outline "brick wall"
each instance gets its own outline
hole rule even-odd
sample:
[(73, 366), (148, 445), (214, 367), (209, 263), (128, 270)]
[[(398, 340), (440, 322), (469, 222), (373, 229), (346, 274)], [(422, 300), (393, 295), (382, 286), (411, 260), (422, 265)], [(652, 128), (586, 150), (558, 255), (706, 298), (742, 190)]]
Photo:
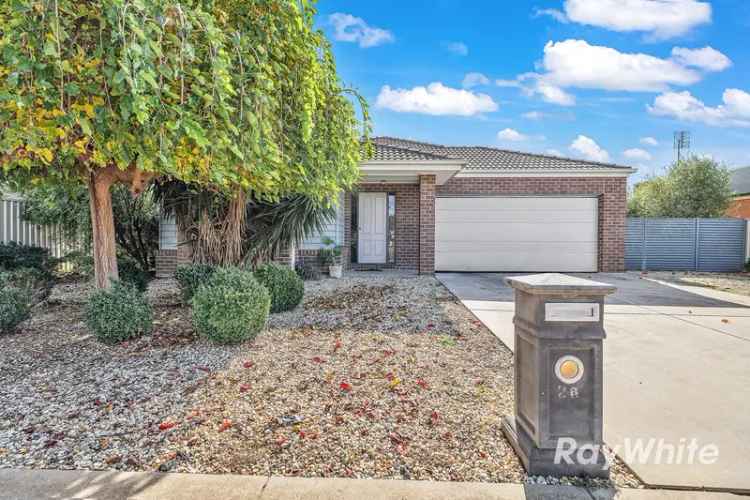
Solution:
[(570, 177), (548, 178), (526, 178), (522, 177), (502, 178), (461, 177), (452, 179), (442, 186), (437, 186), (437, 195), (539, 195), (570, 194), (595, 196), (599, 198), (598, 228), (599, 272), (617, 272), (624, 271), (624, 246), (626, 223), (626, 189), (627, 181), (626, 177), (592, 177), (588, 178)]
[(422, 175), (420, 178), (419, 222), (420, 234), (419, 246), (420, 250), (419, 261), (419, 272), (423, 274), (434, 273), (435, 239), (435, 201), (436, 187), (434, 175)]
[(189, 247), (188, 249), (186, 245), (178, 247), (177, 249), (166, 249), (158, 250), (155, 257), (155, 276), (158, 278), (168, 278), (173, 276), (177, 266), (191, 262)]

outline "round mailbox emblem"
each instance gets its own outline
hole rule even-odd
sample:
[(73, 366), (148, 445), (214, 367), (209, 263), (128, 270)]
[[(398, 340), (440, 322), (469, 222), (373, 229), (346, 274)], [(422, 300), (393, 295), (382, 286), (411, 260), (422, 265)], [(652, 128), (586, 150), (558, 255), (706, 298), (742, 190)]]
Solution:
[(574, 384), (582, 379), (584, 372), (584, 364), (578, 357), (571, 355), (565, 355), (558, 359), (555, 364), (555, 374), (560, 381), (566, 384)]

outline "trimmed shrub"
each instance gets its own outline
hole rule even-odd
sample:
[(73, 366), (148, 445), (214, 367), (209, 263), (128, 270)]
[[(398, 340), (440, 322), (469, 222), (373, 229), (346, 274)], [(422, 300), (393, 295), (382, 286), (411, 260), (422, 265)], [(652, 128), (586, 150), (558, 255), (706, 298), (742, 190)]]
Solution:
[(136, 260), (126, 257), (120, 257), (118, 260), (118, 274), (120, 281), (130, 284), (142, 292), (146, 290), (152, 277), (150, 273), (142, 269)]
[(321, 279), (321, 274), (317, 267), (307, 264), (300, 263), (298, 262), (295, 266), (295, 272), (303, 281), (307, 281), (312, 280), (316, 281)]
[(219, 343), (237, 343), (254, 337), (264, 328), (270, 310), (271, 298), (267, 289), (255, 279), (252, 273), (234, 268), (221, 268), (216, 270), (207, 283), (199, 287), (192, 300), (194, 324), (199, 335)]
[(21, 245), (14, 242), (4, 244), (0, 244), (0, 269), (11, 270), (22, 268), (34, 268), (46, 272), (51, 272), (55, 264), (55, 259), (50, 257), (49, 250), (40, 247)]
[(87, 305), (85, 317), (87, 326), (97, 337), (102, 342), (112, 344), (150, 333), (152, 329), (153, 315), (151, 307), (142, 293), (137, 290), (134, 286), (120, 281), (113, 281), (110, 290), (98, 290), (92, 294)]
[(271, 296), (271, 312), (276, 313), (290, 310), (294, 308), (301, 302), (304, 292), (304, 284), (302, 279), (289, 267), (271, 263), (259, 267), (255, 272), (255, 276), (261, 284), (267, 288)]
[(175, 272), (175, 277), (178, 283), (181, 293), (184, 302), (188, 303), (201, 285), (206, 284), (213, 274), (216, 268), (214, 266), (206, 264), (190, 264), (188, 265), (182, 265), (178, 266)]
[(17, 268), (17, 269), (0, 273), (0, 287), (12, 287), (27, 291), (32, 305), (36, 304), (48, 298), (51, 292), (54, 282), (52, 275), (45, 271), (34, 268)]
[(31, 302), (29, 294), (27, 290), (22, 289), (9, 286), (3, 286), (0, 290), (0, 333), (4, 334), (12, 332), (23, 321), (30, 317), (31, 306)]

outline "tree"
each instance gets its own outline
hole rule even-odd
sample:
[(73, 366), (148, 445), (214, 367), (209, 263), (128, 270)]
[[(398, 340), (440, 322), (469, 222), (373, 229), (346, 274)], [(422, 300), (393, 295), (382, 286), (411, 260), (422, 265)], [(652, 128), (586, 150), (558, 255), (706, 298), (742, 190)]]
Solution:
[(729, 171), (710, 158), (692, 157), (686, 160), (673, 164), (664, 176), (655, 177), (636, 185), (628, 203), (629, 215), (645, 217), (718, 217), (723, 216), (732, 196)]
[[(85, 254), (91, 253), (92, 230), (89, 205), (89, 196), (86, 187), (80, 184), (67, 185), (57, 184), (55, 185), (43, 185), (22, 191), (25, 200), (24, 205), (23, 219), (34, 224), (58, 226), (66, 240), (82, 243)], [(155, 255), (158, 248), (159, 208), (154, 198), (153, 186), (149, 186), (139, 197), (132, 197), (124, 186), (119, 185), (112, 188), (112, 195), (115, 237), (118, 250), (134, 260), (143, 271), (148, 272), (155, 267)]]
[[(17, 186), (70, 183), (86, 184), (89, 195), (96, 280), (99, 287), (108, 287), (110, 278), (118, 277), (111, 186), (120, 183), (128, 185), (134, 196), (140, 194), (154, 177), (174, 178), (231, 195), (244, 210), (246, 193), (271, 202), (290, 193), (304, 193), (320, 201), (353, 184), (358, 174), (360, 130), (354, 109), (340, 84), (328, 43), (322, 34), (312, 28), (314, 11), (308, 0), (198, 0), (182, 2), (171, 0), (8, 0), (0, 3), (0, 162), (5, 180)], [(368, 132), (366, 108), (364, 131)]]

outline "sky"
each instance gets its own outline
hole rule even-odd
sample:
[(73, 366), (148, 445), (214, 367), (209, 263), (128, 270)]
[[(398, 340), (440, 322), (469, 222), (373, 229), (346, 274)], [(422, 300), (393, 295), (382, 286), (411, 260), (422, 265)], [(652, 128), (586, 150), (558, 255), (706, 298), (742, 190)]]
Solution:
[(673, 132), (690, 131), (692, 154), (708, 155), (730, 168), (750, 165), (750, 3), (746, 0), (470, 0), (386, 0), (368, 1), (318, 0), (316, 23), (331, 40), (342, 82), (357, 89), (370, 102), (375, 135), (387, 135), (452, 145), (481, 145), (615, 163), (639, 168), (631, 182), (662, 172), (674, 159)]

